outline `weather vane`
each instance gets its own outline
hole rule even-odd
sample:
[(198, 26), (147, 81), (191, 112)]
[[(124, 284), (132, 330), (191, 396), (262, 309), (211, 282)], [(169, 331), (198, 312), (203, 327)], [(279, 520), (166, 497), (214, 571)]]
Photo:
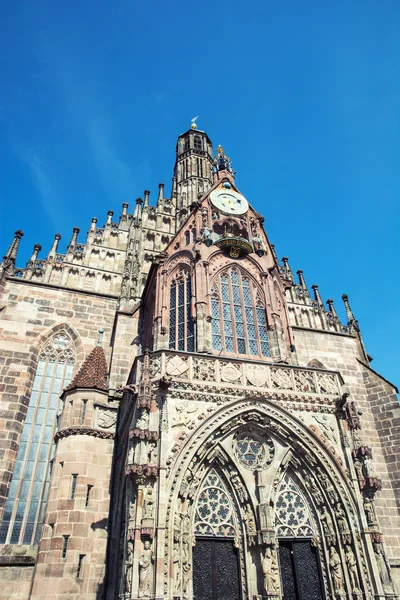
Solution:
[(198, 116), (197, 116), (191, 119), (192, 126), (191, 124), (191, 127), (193, 129), (197, 129), (196, 121), (198, 118)]

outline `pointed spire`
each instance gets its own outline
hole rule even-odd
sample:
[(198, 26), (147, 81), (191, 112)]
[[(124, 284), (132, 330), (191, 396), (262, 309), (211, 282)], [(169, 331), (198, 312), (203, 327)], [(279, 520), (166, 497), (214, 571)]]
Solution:
[(283, 269), (282, 267), (283, 272), (288, 280), (293, 281), (294, 281), (294, 276), (290, 266), (288, 257), (283, 257), (282, 259), (283, 265)]
[(334, 306), (334, 302), (332, 299), (328, 299), (327, 302), (328, 308), (329, 306), (329, 311), (335, 319), (339, 320), (336, 310)]
[(299, 284), (301, 288), (303, 291), (308, 293), (308, 289), (303, 275), (303, 270), (299, 270), (298, 269), (297, 274), (299, 278)]
[(313, 283), (312, 288), (314, 292), (314, 299), (318, 306), (321, 310), (325, 311), (325, 307), (320, 294), (318, 287), (318, 285), (314, 284)]
[(149, 200), (150, 192), (149, 190), (145, 190), (144, 193), (144, 207), (148, 207), (149, 205)]
[(107, 228), (111, 228), (112, 222), (112, 218), (114, 214), (114, 211), (109, 210), (107, 214), (107, 219), (105, 227)]
[(8, 268), (12, 265), (15, 266), (15, 263), (20, 242), (20, 241), (24, 234), (21, 230), (17, 230), (14, 234), (14, 238), (9, 248), (4, 257), (2, 262), (2, 266), (4, 270)]
[(95, 233), (97, 227), (97, 223), (98, 219), (94, 217), (93, 216), (91, 224), (90, 229), (91, 232)]
[(76, 227), (73, 228), (73, 234), (70, 243), (68, 247), (68, 252), (73, 252), (73, 251), (75, 248), (77, 241), (77, 237), (79, 233), (80, 229)]
[(42, 247), (40, 244), (36, 244), (35, 243), (33, 252), (26, 266), (26, 268), (31, 268), (35, 263), (38, 257), (39, 252), (41, 251)]
[(50, 259), (55, 258), (57, 251), (60, 238), (61, 240), (61, 236), (58, 232), (55, 236), (53, 243), (47, 257), (47, 259)]
[(162, 205), (164, 198), (164, 185), (163, 183), (159, 183), (159, 190), (157, 202), (157, 206)]
[(308, 290), (303, 274), (303, 270), (299, 270), (298, 269), (297, 274), (299, 278), (299, 283), (300, 291), (297, 287), (297, 294), (299, 298), (304, 300), (306, 304), (311, 304), (309, 291)]
[(123, 203), (122, 205), (122, 209), (121, 220), (124, 219), (126, 219), (127, 215), (128, 205), (128, 203)]
[(350, 326), (352, 326), (358, 330), (359, 330), (359, 327), (358, 322), (355, 318), (353, 313), (349, 302), (347, 294), (343, 294), (342, 297), (345, 307), (348, 324)]
[(101, 340), (104, 330), (100, 329), (99, 332), (99, 337), (95, 347), (92, 350), (70, 384), (66, 387), (64, 391), (68, 391), (74, 389), (94, 389), (107, 392), (108, 388), (107, 373), (108, 375), (107, 363), (104, 351), (101, 345)]
[(141, 198), (137, 198), (136, 201), (136, 205), (133, 217), (134, 222), (135, 221), (137, 221), (141, 219), (142, 209), (143, 200)]

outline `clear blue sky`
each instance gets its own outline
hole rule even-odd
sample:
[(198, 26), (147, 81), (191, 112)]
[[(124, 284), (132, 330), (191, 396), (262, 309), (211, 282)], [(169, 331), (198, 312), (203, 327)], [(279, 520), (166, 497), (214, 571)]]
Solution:
[(74, 225), (80, 227), (83, 241), (93, 215), (103, 224), (110, 208), (119, 216), (122, 202), (131, 203), (148, 188), (154, 203), (158, 182), (164, 182), (169, 194), (177, 135), (187, 129), (193, 116), (199, 115), (199, 128), (206, 130), (216, 147), (221, 142), (233, 162), (240, 190), (265, 217), (266, 231), (280, 256), (289, 256), (293, 270), (303, 269), (308, 286), (318, 282), (323, 299), (333, 297), (342, 316), (341, 293), (347, 293), (361, 326), (368, 352), (376, 357), (371, 366), (399, 384), (398, 371), (399, 216), (400, 10), (398, 1), (372, 0), (325, 2), (319, 0), (206, 2), (114, 0), (56, 2), (48, 0), (2, 2), (0, 25), (1, 54), (0, 131), (1, 255), (18, 227), (25, 231), (18, 263), (23, 267), (35, 243), (42, 243), (42, 256), (46, 255), (56, 232), (62, 233), (62, 252), (68, 242)]

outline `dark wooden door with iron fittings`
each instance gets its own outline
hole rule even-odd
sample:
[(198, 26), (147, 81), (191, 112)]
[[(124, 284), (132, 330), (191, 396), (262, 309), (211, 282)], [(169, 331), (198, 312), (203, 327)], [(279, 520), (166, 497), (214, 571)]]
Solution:
[(193, 596), (194, 600), (241, 600), (240, 572), (238, 552), (233, 545), (233, 540), (220, 539), (201, 539), (197, 538), (196, 543), (193, 549)]
[(309, 540), (299, 541), (279, 540), (279, 553), (283, 600), (324, 600), (324, 595), (320, 567), (316, 548), (313, 548)]

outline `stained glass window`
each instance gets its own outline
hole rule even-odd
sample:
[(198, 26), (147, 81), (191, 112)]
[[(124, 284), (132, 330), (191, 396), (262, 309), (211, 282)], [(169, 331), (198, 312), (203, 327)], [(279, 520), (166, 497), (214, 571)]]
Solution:
[(242, 432), (235, 436), (233, 443), (234, 454), (241, 465), (250, 470), (255, 471), (261, 468), (264, 468), (272, 462), (275, 452), (275, 447), (272, 439), (268, 436), (264, 436), (264, 439), (260, 439), (250, 432)]
[(191, 298), (192, 294), (191, 283), (191, 276), (187, 273), (181, 273), (179, 277), (171, 283), (170, 290), (170, 317), (169, 340), (169, 348), (190, 352), (194, 351), (194, 324), (191, 312)]
[(269, 357), (270, 353), (265, 309), (257, 294), (255, 286), (237, 269), (233, 268), (217, 278), (214, 284), (211, 297), (212, 335), (213, 349), (219, 351), (223, 350), (228, 353), (236, 353), (241, 355), (262, 356)]
[(204, 482), (196, 504), (194, 530), (195, 535), (208, 535), (226, 537), (233, 537), (237, 534), (234, 520), (234, 511), (231, 499), (220, 477), (213, 468), (206, 478)]
[(55, 446), (53, 441), (57, 426), (57, 418), (61, 411), (60, 395), (63, 388), (71, 381), (74, 359), (71, 340), (66, 334), (60, 333), (47, 342), (40, 355), (29, 404), (7, 500), (0, 529), (0, 544), (35, 544), (39, 542), (50, 482), (50, 463), (54, 455)]

